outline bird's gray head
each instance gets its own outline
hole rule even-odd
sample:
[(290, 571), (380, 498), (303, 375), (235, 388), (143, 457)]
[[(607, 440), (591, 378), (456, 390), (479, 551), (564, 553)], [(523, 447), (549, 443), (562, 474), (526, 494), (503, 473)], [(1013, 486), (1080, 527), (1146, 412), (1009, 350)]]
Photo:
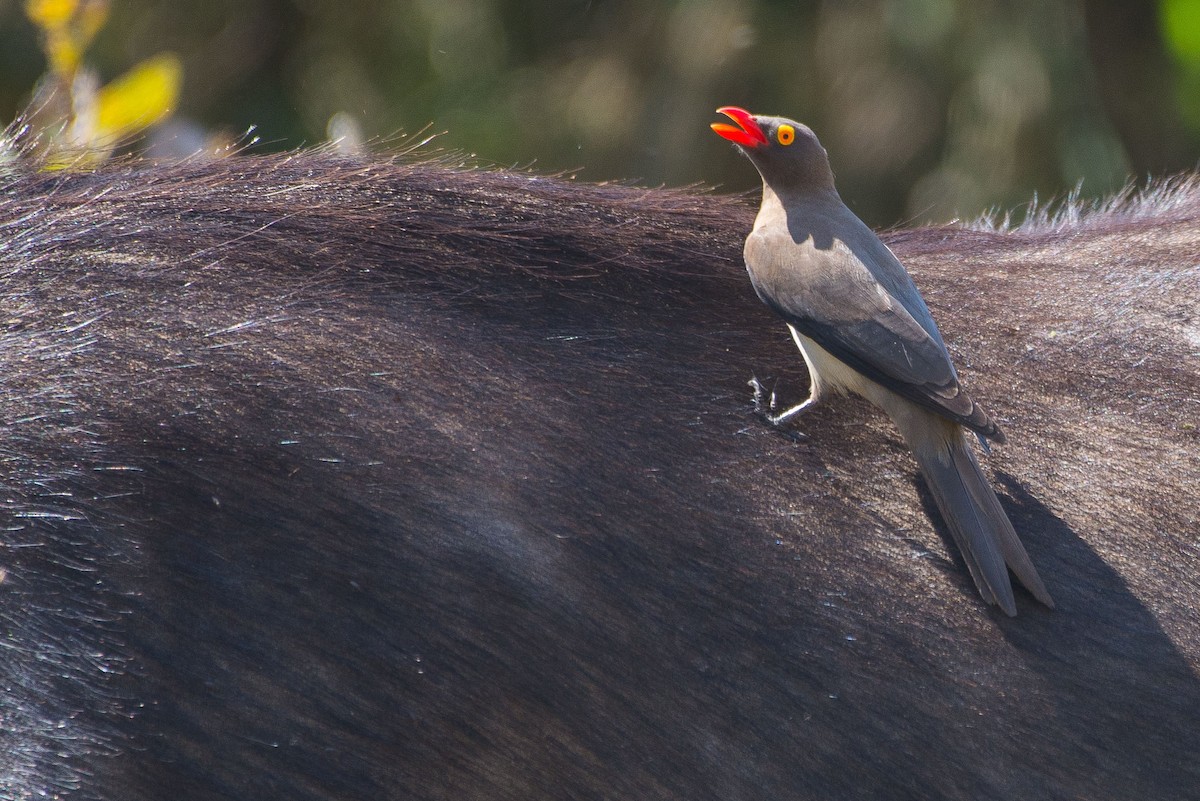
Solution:
[(718, 135), (735, 143), (752, 161), (769, 187), (778, 194), (800, 193), (834, 189), (833, 176), (826, 151), (810, 128), (798, 122), (780, 117), (756, 116), (738, 107), (723, 107), (717, 110), (738, 124), (714, 123), (710, 126)]

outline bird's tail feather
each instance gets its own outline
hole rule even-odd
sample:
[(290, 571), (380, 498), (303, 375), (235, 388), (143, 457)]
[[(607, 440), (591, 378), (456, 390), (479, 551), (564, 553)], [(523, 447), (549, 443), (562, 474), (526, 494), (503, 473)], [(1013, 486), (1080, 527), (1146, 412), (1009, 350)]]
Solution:
[(985, 601), (998, 604), (1009, 616), (1017, 613), (1007, 569), (1042, 603), (1053, 609), (1053, 602), (968, 444), (961, 426), (924, 412), (897, 421), (916, 458), (937, 505)]

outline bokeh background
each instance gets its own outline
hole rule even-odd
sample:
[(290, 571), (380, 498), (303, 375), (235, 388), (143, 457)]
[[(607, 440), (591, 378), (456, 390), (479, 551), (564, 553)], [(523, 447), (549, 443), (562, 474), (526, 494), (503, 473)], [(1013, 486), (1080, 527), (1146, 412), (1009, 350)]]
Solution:
[[(735, 192), (756, 187), (755, 172), (708, 129), (715, 106), (729, 104), (797, 118), (813, 126), (829, 150), (843, 196), (870, 224), (888, 226), (975, 216), (989, 209), (1020, 211), (1035, 195), (1044, 202), (1077, 189), (1084, 198), (1103, 196), (1132, 180), (1194, 168), (1200, 151), (1200, 0), (791, 0), (111, 0), (109, 18), (86, 52), (85, 59), (105, 81), (158, 52), (173, 51), (182, 63), (183, 84), (175, 116), (211, 136), (235, 137), (255, 125), (259, 149), (286, 149), (326, 140), (330, 119), (340, 112), (370, 138), (429, 129), (442, 147), (474, 155), (482, 162), (574, 175), (587, 180), (625, 180), (651, 185), (701, 184)], [(0, 115), (10, 121), (24, 109), (46, 65), (39, 37), (20, 0), (0, 0)]]

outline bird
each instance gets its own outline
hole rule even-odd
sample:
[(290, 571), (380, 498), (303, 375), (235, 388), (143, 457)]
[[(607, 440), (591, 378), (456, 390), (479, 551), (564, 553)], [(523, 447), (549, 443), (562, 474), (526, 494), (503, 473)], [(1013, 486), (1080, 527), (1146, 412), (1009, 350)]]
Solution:
[(753, 114), (729, 105), (716, 110), (736, 124), (712, 123), (711, 128), (749, 157), (763, 179), (762, 203), (744, 246), (744, 260), (756, 295), (784, 320), (809, 369), (811, 388), (807, 400), (767, 419), (776, 426), (800, 416), (829, 393), (854, 393), (880, 408), (892, 419), (912, 452), (935, 501), (985, 603), (998, 605), (1010, 617), (1017, 613), (1009, 571), (1044, 605), (1053, 609), (1053, 601), (972, 451), (967, 431), (975, 434), (986, 451), (989, 441), (1003, 443), (1006, 438), (995, 421), (964, 391), (936, 323), (908, 272), (878, 236), (845, 205), (836, 189), (828, 154), (810, 128), (787, 118)]

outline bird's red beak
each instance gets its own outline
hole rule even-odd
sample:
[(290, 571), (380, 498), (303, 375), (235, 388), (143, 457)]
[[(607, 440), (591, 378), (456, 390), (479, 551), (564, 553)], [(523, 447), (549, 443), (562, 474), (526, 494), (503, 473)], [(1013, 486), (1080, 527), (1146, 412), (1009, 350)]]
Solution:
[(738, 127), (723, 123), (711, 123), (711, 129), (724, 138), (744, 147), (755, 148), (768, 143), (768, 139), (754, 120), (751, 114), (743, 109), (731, 106), (717, 109), (717, 112), (725, 115), (737, 123)]

